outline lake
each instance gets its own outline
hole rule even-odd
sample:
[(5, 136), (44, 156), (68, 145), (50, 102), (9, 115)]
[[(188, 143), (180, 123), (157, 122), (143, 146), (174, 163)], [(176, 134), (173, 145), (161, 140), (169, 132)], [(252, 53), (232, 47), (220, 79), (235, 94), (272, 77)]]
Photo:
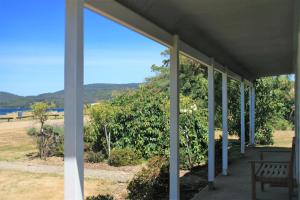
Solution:
[[(0, 108), (0, 115), (5, 115), (11, 113), (20, 112), (18, 111), (26, 112), (24, 111), (29, 111), (32, 109), (26, 108)], [(56, 108), (52, 109), (49, 109), (49, 111), (64, 112), (64, 109), (62, 108)]]

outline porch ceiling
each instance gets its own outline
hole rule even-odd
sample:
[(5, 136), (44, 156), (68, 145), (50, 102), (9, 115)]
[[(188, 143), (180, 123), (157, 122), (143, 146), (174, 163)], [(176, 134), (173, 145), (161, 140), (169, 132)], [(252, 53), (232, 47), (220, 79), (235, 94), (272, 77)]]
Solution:
[[(93, 10), (101, 10), (103, 15), (103, 4), (107, 4), (113, 2), (122, 5), (163, 30), (172, 35), (176, 34), (189, 46), (216, 60), (234, 72), (250, 80), (258, 77), (293, 73), (293, 10), (294, 0), (234, 0), (162, 0), (110, 0), (86, 0), (86, 5)], [(116, 22), (125, 20), (127, 25), (132, 28), (137, 24), (130, 24), (132, 16), (127, 14), (122, 15), (118, 14)], [(146, 23), (145, 27), (142, 25), (136, 29), (147, 33), (149, 28)], [(163, 37), (157, 39), (160, 40), (164, 41)]]

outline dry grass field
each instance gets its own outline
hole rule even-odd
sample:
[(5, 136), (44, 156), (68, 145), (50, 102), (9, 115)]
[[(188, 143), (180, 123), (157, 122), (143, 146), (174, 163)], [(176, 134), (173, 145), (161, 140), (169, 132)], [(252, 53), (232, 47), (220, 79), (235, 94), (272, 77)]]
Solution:
[(274, 145), (272, 146), (281, 147), (291, 147), (292, 139), (294, 137), (295, 133), (294, 131), (290, 130), (286, 131), (275, 131), (274, 134)]
[[(21, 199), (40, 200), (40, 199), (47, 200), (56, 200), (63, 199), (63, 175), (40, 173), (34, 173), (21, 171), (2, 169), (0, 167), (0, 200), (17, 200)], [(16, 162), (15, 161), (34, 164), (34, 163), (54, 165), (63, 165), (63, 162), (61, 158), (52, 158), (46, 161), (35, 159), (33, 160), (28, 157), (28, 155), (36, 152), (36, 145), (34, 140), (25, 133), (31, 127), (38, 127), (39, 123), (34, 120), (19, 120), (21, 121), (4, 122), (0, 122), (0, 161)], [(114, 194), (117, 199), (125, 199), (126, 193), (126, 183), (123, 183), (93, 179), (85, 179), (85, 183), (84, 187), (85, 191), (85, 196), (101, 194)], [(294, 131), (276, 131), (274, 135), (275, 146), (286, 147), (290, 147), (292, 138), (294, 135)], [(52, 119), (47, 122), (52, 125), (63, 126), (63, 119)], [(216, 132), (216, 137), (220, 136), (220, 132)], [(102, 166), (105, 170), (108, 166)]]
[[(35, 200), (58, 200), (63, 199), (63, 176), (54, 174), (36, 173), (3, 169), (0, 169), (0, 200), (18, 200), (22, 199)], [(37, 159), (32, 160), (26, 155), (36, 153), (36, 145), (34, 140), (25, 133), (31, 127), (36, 127), (39, 125), (37, 121), (31, 120), (20, 120), (22, 121), (0, 122), (0, 161), (8, 161), (12, 162), (16, 161), (28, 163), (51, 164), (62, 165), (63, 163), (61, 158), (50, 158), (49, 160), (45, 161)], [(85, 191), (85, 196), (104, 194), (117, 194), (117, 199), (124, 199), (126, 194), (126, 183), (116, 183), (116, 182), (93, 179), (86, 178), (84, 187)], [(62, 119), (53, 120), (49, 120), (48, 124), (60, 126), (64, 124)]]
[[(64, 184), (63, 177), (51, 174), (45, 174), (24, 172), (5, 170), (0, 170), (0, 194), (1, 200), (18, 200), (22, 199), (27, 200), (59, 200), (63, 199), (64, 191), (63, 193)], [(126, 193), (126, 184), (115, 183), (108, 181), (99, 180), (91, 179), (86, 179), (84, 187), (85, 189), (85, 196), (95, 195), (100, 194), (121, 194), (118, 199), (122, 199), (125, 197), (121, 195)]]
[[(21, 121), (4, 122), (0, 122), (0, 160), (10, 161), (21, 160), (27, 159), (27, 154), (36, 152), (36, 144), (33, 138), (29, 137), (26, 132), (29, 128), (34, 127), (38, 127), (39, 125), (38, 121), (34, 120), (19, 120)], [(59, 126), (63, 126), (63, 119), (58, 119), (56, 120), (49, 120), (48, 124)]]

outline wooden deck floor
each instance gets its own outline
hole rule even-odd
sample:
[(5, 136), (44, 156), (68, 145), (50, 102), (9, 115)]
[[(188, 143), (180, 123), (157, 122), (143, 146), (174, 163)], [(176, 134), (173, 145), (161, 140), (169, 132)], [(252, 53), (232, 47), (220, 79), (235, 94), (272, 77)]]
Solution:
[[(251, 200), (251, 187), (250, 164), (247, 162), (250, 160), (258, 160), (259, 158), (258, 148), (253, 148), (246, 151), (245, 157), (238, 159), (234, 160), (229, 166), (229, 176), (224, 176), (220, 175), (216, 177), (215, 184), (216, 190), (210, 190), (206, 187), (196, 195), (194, 196), (193, 200)], [(260, 184), (257, 184), (257, 200), (284, 200), (288, 199), (288, 192), (287, 188), (281, 187), (271, 187), (267, 185), (265, 188), (265, 192), (261, 192), (260, 188)], [(283, 153), (270, 153), (265, 159), (272, 160), (288, 160), (290, 157)], [(297, 199), (295, 195), (293, 199)], [(295, 191), (296, 195), (296, 188)]]

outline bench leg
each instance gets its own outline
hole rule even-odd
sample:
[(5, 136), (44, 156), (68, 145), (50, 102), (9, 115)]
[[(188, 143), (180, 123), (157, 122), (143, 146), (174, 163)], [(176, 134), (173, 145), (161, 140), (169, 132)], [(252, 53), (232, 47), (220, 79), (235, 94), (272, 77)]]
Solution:
[(261, 182), (261, 191), (264, 192), (265, 191), (264, 188), (264, 184), (265, 183)]
[(256, 181), (254, 180), (252, 180), (252, 200), (256, 200)]
[(256, 185), (255, 170), (255, 164), (253, 161), (251, 164), (251, 175), (252, 191), (252, 200), (256, 200)]
[(293, 180), (291, 181), (290, 179), (288, 182), (288, 186), (289, 200), (292, 200), (293, 192), (293, 186), (294, 188), (293, 184)]

